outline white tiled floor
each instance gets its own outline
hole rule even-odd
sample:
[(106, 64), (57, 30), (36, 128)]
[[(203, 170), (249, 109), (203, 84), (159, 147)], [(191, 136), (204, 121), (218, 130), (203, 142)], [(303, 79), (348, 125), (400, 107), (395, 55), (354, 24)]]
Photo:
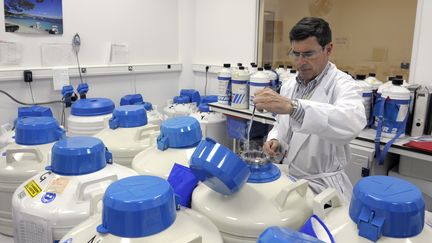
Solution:
[(0, 242), (3, 243), (13, 243), (13, 238), (2, 234), (0, 234)]

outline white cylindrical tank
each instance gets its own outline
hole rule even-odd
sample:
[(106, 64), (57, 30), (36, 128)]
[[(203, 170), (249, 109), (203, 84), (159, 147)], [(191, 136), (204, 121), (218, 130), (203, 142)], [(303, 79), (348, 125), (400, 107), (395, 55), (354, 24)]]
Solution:
[(226, 105), (229, 105), (229, 102), (231, 98), (231, 92), (230, 88), (231, 88), (229, 85), (231, 81), (231, 72), (232, 74), (231, 65), (229, 64), (224, 64), (223, 67), (218, 74), (218, 103)]
[(97, 206), (96, 202), (100, 200), (105, 190), (112, 182), (125, 177), (137, 175), (135, 171), (117, 164), (112, 164), (111, 156), (101, 140), (93, 137), (71, 137), (60, 140), (53, 145), (52, 151), (51, 164), (45, 172), (40, 173), (19, 186), (15, 192), (12, 199), (13, 211), (13, 220), (15, 227), (15, 242), (51, 242), (60, 240), (67, 232), (93, 214), (96, 210)]
[(368, 122), (369, 120), (371, 115), (371, 111), (373, 98), (373, 88), (369, 83), (365, 81), (366, 76), (364, 75), (356, 75), (356, 79), (355, 82), (358, 95), (359, 93), (362, 97), (362, 102), (365, 108), (366, 118)]
[[(383, 113), (382, 128), (382, 136), (389, 137), (394, 137), (400, 130), (401, 136), (405, 136), (406, 120), (409, 114), (410, 95), (410, 91), (404, 87), (402, 87), (403, 81), (399, 79), (393, 79), (391, 85), (387, 85), (382, 88), (381, 93), (381, 104), (375, 104), (377, 109), (384, 109)], [(405, 126), (403, 125), (405, 122)]]
[(201, 98), (199, 93), (197, 90), (191, 89), (184, 89), (180, 90), (180, 95), (175, 97), (171, 100), (169, 100), (167, 105), (164, 109), (165, 119), (182, 116), (187, 116), (197, 111)]
[(270, 80), (270, 84), (271, 86), (274, 90), (278, 90), (280, 88), (279, 83), (279, 75), (273, 70), (272, 69), (271, 65), (265, 65), (264, 67), (264, 71), (268, 76)]
[(113, 115), (109, 122), (109, 128), (106, 128), (94, 136), (102, 140), (112, 154), (114, 162), (127, 167), (131, 167), (132, 160), (138, 153), (150, 147), (153, 142), (159, 134), (159, 126), (150, 124), (147, 124), (147, 118), (145, 108), (141, 105), (124, 105), (126, 106), (121, 106), (113, 111)]
[(15, 132), (14, 128), (15, 128), (17, 120), (22, 118), (31, 117), (43, 117), (41, 116), (49, 117), (53, 117), (52, 110), (48, 107), (33, 105), (34, 106), (24, 107), (19, 107), (18, 110), (18, 114), (17, 118), (14, 122), (14, 126), (8, 123), (4, 124), (0, 127), (0, 154), (3, 150), (3, 149), (6, 145), (14, 142)]
[(231, 105), (233, 108), (242, 109), (248, 109), (249, 105), (248, 100), (249, 102), (249, 89), (248, 84), (250, 76), (249, 72), (242, 67), (240, 67), (238, 71), (233, 72), (231, 81), (232, 85), (231, 84), (232, 94)]
[(161, 123), (164, 119), (163, 115), (159, 112), (156, 105), (152, 105), (152, 103), (148, 102), (144, 102), (141, 94), (130, 94), (122, 97), (120, 102), (120, 106), (129, 105), (143, 105), (147, 112), (147, 119), (149, 124), (160, 125)]
[(151, 147), (137, 154), (132, 163), (132, 168), (140, 174), (157, 176), (167, 179), (174, 164), (177, 163), (185, 166), (189, 166), (189, 160), (197, 145), (202, 140), (202, 132), (198, 120), (192, 117), (177, 117), (166, 120), (162, 123), (160, 129), (160, 135)]
[[(355, 243), (382, 242), (388, 242), (401, 243), (405, 242), (418, 243), (430, 242), (432, 238), (432, 227), (425, 219), (425, 206), (420, 190), (412, 184), (406, 181), (390, 176), (370, 176), (362, 179), (355, 185), (352, 198), (349, 207), (347, 205), (333, 206), (320, 216), (330, 231), (334, 238), (335, 242), (351, 242)], [(326, 194), (326, 190), (321, 193)]]
[(0, 233), (8, 235), (13, 235), (12, 211), (12, 200), (13, 194), (20, 184), (37, 174), (43, 171), (48, 164), (49, 156), (53, 143), (64, 136), (64, 131), (53, 117), (29, 117), (18, 119), (16, 125), (16, 137), (15, 142), (6, 146), (4, 151), (0, 158)]
[(254, 105), (253, 101), (255, 92), (270, 86), (271, 85), (269, 76), (265, 73), (264, 74), (263, 68), (258, 68), (258, 71), (251, 75), (249, 85), (249, 110), (253, 112)]
[(71, 113), (68, 117), (67, 122), (67, 136), (91, 136), (95, 134), (103, 129), (108, 127), (108, 120), (111, 118), (114, 107), (114, 103), (110, 99), (102, 98), (90, 98), (86, 99), (81, 99), (76, 102), (72, 104)]
[(103, 205), (102, 214), (96, 214), (79, 225), (66, 234), (60, 242), (87, 242), (90, 240), (101, 243), (121, 243), (125, 242), (136, 243), (156, 243), (167, 242), (190, 243), (202, 242), (211, 243), (222, 243), (222, 239), (215, 225), (208, 219), (195, 211), (188, 208), (180, 207), (176, 201), (173, 189), (168, 182), (158, 177), (152, 176), (133, 176), (115, 182), (108, 187), (103, 198)]
[(231, 140), (228, 135), (226, 120), (226, 116), (218, 112), (214, 112), (210, 111), (208, 104), (201, 103), (199, 107), (199, 111), (191, 115), (193, 117), (199, 121), (203, 137), (209, 137), (228, 147), (232, 144)]
[(271, 226), (283, 226), (298, 230), (312, 214), (312, 207), (313, 193), (308, 187), (308, 183), (305, 179), (293, 182), (272, 163), (262, 156), (263, 152), (250, 152), (248, 165), (236, 155), (220, 144), (207, 138), (200, 143), (191, 158), (190, 167), (199, 180), (203, 181), (194, 191), (192, 197), (192, 208), (206, 216), (218, 227), (225, 243), (249, 243), (256, 242), (260, 234), (267, 228)]
[(281, 63), (278, 67), (278, 69), (277, 67), (275, 71), (279, 76), (279, 77), (284, 74), (287, 70), (286, 70), (284, 65), (282, 64)]

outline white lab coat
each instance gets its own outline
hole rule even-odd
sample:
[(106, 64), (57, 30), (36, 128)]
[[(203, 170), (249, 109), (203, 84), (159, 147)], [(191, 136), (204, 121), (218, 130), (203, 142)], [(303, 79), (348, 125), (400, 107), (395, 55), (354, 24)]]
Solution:
[[(287, 154), (282, 163), (287, 165), (289, 175), (297, 179), (308, 179), (311, 188), (316, 194), (328, 187), (334, 187), (346, 202), (350, 200), (353, 187), (343, 169), (351, 158), (349, 142), (357, 136), (366, 124), (365, 108), (362, 103), (362, 98), (357, 92), (352, 77), (337, 69), (332, 62), (327, 74), (317, 86), (310, 100), (299, 100), (305, 112), (302, 126), (288, 115), (277, 115), (276, 123), (268, 136), (267, 140), (276, 139), (282, 144), (281, 149)], [(282, 86), (281, 95), (289, 98), (293, 97), (296, 84), (295, 78)], [(289, 125), (292, 127), (293, 135), (290, 143), (287, 138)]]

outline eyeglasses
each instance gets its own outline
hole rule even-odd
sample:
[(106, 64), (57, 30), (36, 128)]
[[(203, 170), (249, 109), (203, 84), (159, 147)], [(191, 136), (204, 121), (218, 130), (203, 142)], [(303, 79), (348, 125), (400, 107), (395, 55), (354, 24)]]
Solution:
[(305, 59), (312, 59), (314, 58), (325, 49), (323, 48), (319, 51), (314, 50), (310, 51), (302, 52), (297, 52), (291, 49), (290, 50), (288, 54), (289, 56), (294, 58), (295, 59), (300, 59), (298, 58), (303, 57)]

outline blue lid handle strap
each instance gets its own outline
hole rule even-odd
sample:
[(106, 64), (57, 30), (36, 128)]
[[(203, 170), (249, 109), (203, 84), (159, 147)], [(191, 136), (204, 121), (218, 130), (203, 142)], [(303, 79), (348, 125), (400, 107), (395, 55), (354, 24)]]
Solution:
[(118, 180), (118, 176), (115, 174), (106, 174), (108, 175), (103, 175), (103, 177), (99, 178), (93, 178), (85, 181), (81, 181), (78, 185), (77, 188), (76, 197), (78, 201), (84, 201), (86, 200), (86, 196), (85, 192), (88, 187), (92, 185), (101, 183), (102, 182), (110, 182), (105, 185), (105, 187), (108, 187), (111, 183), (116, 181)]
[(77, 88), (77, 92), (79, 93), (81, 99), (85, 99), (86, 97), (86, 93), (88, 92), (89, 88), (87, 83), (80, 83)]
[(384, 223), (385, 220), (384, 217), (379, 217), (375, 215), (375, 212), (365, 207), (362, 209), (358, 219), (357, 225), (359, 230), (359, 235), (368, 239), (375, 242), (376, 241), (381, 237)]
[(43, 156), (40, 150), (36, 147), (20, 147), (22, 148), (7, 149), (6, 152), (6, 163), (9, 164), (16, 162), (19, 162), (15, 159), (14, 155), (18, 153), (24, 153), (33, 154), (36, 159), (37, 162), (41, 163), (43, 160)]
[(330, 202), (331, 207), (333, 208), (337, 207), (342, 206), (342, 201), (337, 191), (333, 188), (327, 188), (316, 196), (314, 197), (313, 202), (313, 213), (322, 219), (325, 219), (326, 215), (326, 211), (324, 210), (324, 206)]
[(286, 205), (287, 200), (290, 194), (294, 192), (294, 191), (298, 193), (300, 196), (304, 198), (306, 194), (308, 187), (308, 181), (304, 179), (301, 179), (287, 186), (280, 191), (277, 196), (275, 200), (279, 211), (284, 211), (289, 208), (290, 205)]
[(110, 119), (109, 120), (109, 128), (111, 129), (115, 129), (119, 127), (119, 119), (113, 115), (114, 116)]
[(109, 148), (105, 148), (105, 156), (107, 164), (112, 164), (113, 162), (113, 157), (112, 153), (107, 149)]
[(157, 148), (162, 151), (166, 150), (167, 148), (168, 150), (169, 145), (168, 141), (168, 137), (167, 137), (162, 134), (160, 134), (157, 138)]

